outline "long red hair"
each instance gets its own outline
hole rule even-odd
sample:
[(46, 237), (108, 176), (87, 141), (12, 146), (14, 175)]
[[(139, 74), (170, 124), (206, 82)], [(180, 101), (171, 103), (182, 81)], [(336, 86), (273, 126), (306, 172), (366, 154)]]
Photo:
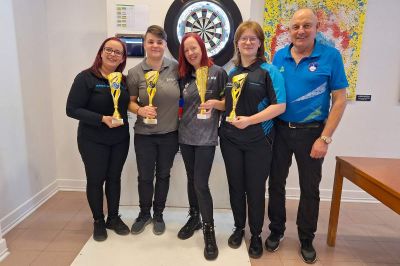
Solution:
[(202, 57), (200, 62), (200, 66), (206, 66), (210, 67), (214, 64), (212, 60), (207, 55), (207, 53), (204, 42), (198, 34), (189, 32), (185, 34), (182, 39), (181, 42), (179, 49), (179, 60), (178, 58), (179, 65), (178, 69), (180, 78), (184, 77), (194, 71), (194, 67), (186, 60), (184, 49), (185, 51), (184, 43), (187, 38), (191, 37), (195, 39), (199, 45), (202, 53)]
[(124, 69), (125, 69), (127, 56), (125, 43), (120, 40), (119, 38), (115, 37), (112, 37), (105, 39), (101, 45), (98, 51), (95, 59), (92, 65), (89, 69), (96, 75), (100, 77), (102, 76), (100, 72), (100, 69), (102, 65), (102, 61), (101, 54), (103, 50), (106, 43), (111, 40), (118, 42), (122, 45), (123, 51), (123, 62), (119, 64), (115, 71), (116, 72), (120, 72), (122, 73)]

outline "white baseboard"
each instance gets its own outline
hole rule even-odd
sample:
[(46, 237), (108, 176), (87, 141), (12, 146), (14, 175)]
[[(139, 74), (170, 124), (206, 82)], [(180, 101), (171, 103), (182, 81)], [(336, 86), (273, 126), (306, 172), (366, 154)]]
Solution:
[(9, 252), (7, 248), (6, 241), (4, 239), (0, 238), (0, 262), (4, 260), (9, 254)]
[(9, 253), (6, 243), (5, 239), (0, 238), (0, 262), (4, 260), (9, 254)]
[[(344, 202), (368, 202), (375, 203), (379, 202), (373, 197), (364, 191), (360, 190), (343, 190), (342, 192), (341, 201)], [(291, 199), (299, 199), (300, 197), (300, 188), (286, 188), (286, 198)], [(320, 199), (323, 201), (331, 201), (332, 195), (332, 189), (320, 189)], [(267, 196), (268, 198), (268, 193)]]
[(85, 191), (86, 189), (86, 180), (80, 179), (81, 180), (73, 179), (57, 179), (58, 190), (63, 191)]
[(28, 216), (32, 213), (52, 196), (58, 191), (57, 182), (58, 181), (54, 181), (31, 198), (26, 201), (10, 213), (0, 220), (0, 223), (2, 227), (2, 236), (18, 224)]

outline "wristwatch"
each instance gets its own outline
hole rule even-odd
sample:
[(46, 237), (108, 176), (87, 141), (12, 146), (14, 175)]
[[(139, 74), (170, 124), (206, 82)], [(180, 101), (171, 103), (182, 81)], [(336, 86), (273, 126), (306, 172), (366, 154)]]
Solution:
[(328, 136), (320, 136), (320, 139), (326, 143), (326, 144), (330, 144), (332, 142), (332, 138)]

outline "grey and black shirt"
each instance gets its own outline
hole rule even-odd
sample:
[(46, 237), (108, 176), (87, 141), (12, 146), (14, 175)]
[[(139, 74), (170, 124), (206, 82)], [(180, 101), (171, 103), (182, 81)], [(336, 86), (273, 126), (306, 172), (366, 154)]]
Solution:
[[(183, 112), (179, 127), (179, 143), (190, 145), (203, 146), (214, 146), (218, 145), (218, 127), (220, 115), (220, 111), (213, 109), (211, 113), (211, 117), (208, 119), (197, 119), (198, 108), (201, 102), (197, 87), (195, 82), (196, 78), (194, 73), (180, 80), (180, 86), (182, 97), (184, 102), (183, 107)], [(227, 80), (227, 74), (223, 68), (212, 64), (208, 71), (208, 79), (205, 100), (214, 99), (220, 100), (223, 96), (224, 91)]]

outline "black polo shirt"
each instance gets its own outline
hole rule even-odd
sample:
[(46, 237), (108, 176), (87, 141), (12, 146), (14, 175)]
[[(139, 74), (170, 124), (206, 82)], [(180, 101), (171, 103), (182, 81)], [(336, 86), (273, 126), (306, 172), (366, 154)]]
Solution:
[(79, 120), (78, 137), (82, 137), (99, 143), (108, 144), (113, 144), (118, 143), (126, 139), (129, 135), (129, 128), (127, 116), (127, 109), (130, 101), (130, 97), (125, 85), (121, 83), (121, 92), (118, 103), (118, 110), (124, 120), (124, 125), (114, 128), (110, 128), (105, 124), (101, 122), (103, 115), (108, 116), (112, 116), (114, 112), (114, 106), (108, 80), (102, 77), (97, 76), (89, 70), (84, 70), (76, 76), (68, 96), (66, 110), (67, 115), (71, 117)]
[[(257, 124), (248, 126), (244, 129), (239, 129), (229, 123), (225, 120), (232, 110), (232, 98), (231, 94), (232, 86), (232, 77), (242, 73), (248, 73), (247, 77), (243, 86), (242, 91), (237, 103), (236, 110), (237, 116), (250, 116), (262, 111), (272, 104), (285, 103), (285, 94), (283, 81), (280, 77), (280, 74), (275, 67), (261, 60), (258, 60), (248, 67), (238, 66), (231, 70), (229, 74), (229, 80), (226, 86), (225, 96), (226, 110), (222, 118), (220, 133), (233, 142), (240, 144), (255, 142), (260, 140), (266, 136), (272, 134), (273, 124), (272, 120), (268, 120)], [(273, 82), (270, 76), (277, 77), (276, 82), (274, 79), (275, 88)]]

